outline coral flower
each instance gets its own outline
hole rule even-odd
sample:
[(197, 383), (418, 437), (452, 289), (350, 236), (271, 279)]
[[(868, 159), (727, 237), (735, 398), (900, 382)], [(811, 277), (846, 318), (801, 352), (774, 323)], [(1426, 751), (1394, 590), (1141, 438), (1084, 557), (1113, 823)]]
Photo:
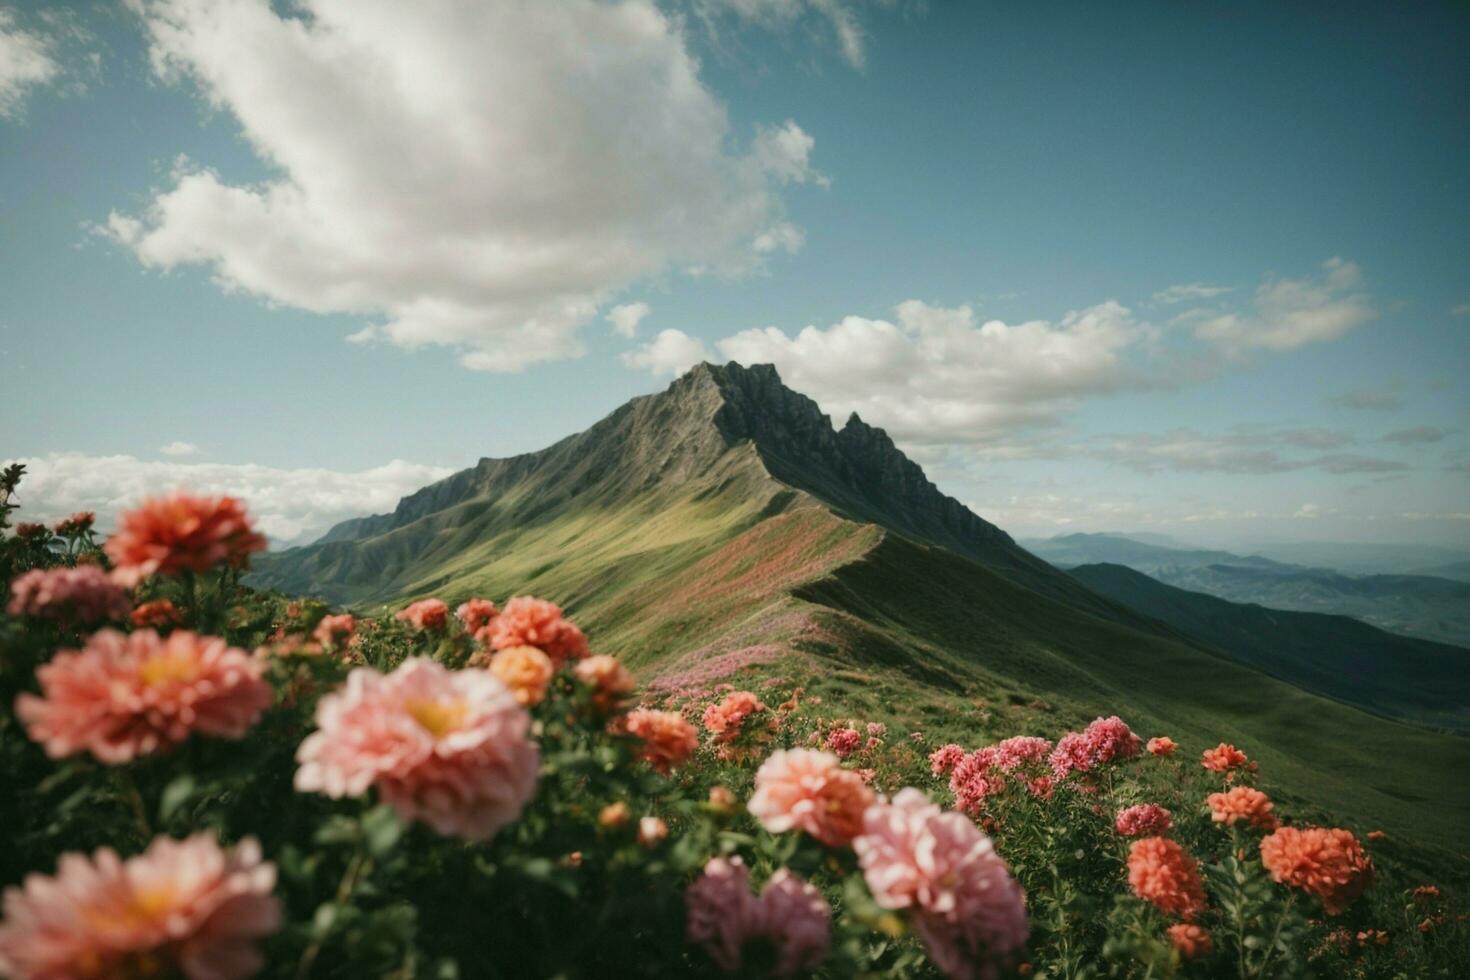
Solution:
[(477, 633), (491, 622), (498, 614), (497, 608), (492, 601), (480, 598), (472, 598), (458, 606), (455, 611), (455, 615), (466, 631), (472, 635)]
[(1191, 960), (1207, 956), (1213, 951), (1213, 941), (1208, 931), (1196, 925), (1188, 923), (1176, 923), (1166, 930), (1170, 942), (1184, 960)]
[(1372, 882), (1374, 877), (1373, 864), (1354, 835), (1344, 829), (1282, 827), (1263, 839), (1260, 846), (1262, 862), (1275, 881), (1304, 890), (1320, 899), (1327, 915), (1339, 914), (1352, 904)]
[(767, 706), (753, 693), (746, 691), (736, 691), (727, 695), (721, 702), (709, 705), (703, 714), (702, 721), (705, 728), (717, 737), (717, 741), (728, 742), (738, 736), (747, 717), (753, 714), (767, 710)]
[(538, 648), (528, 646), (509, 648), (498, 652), (491, 658), (488, 669), (507, 686), (521, 705), (529, 707), (539, 704), (545, 697), (554, 669), (551, 659)]
[(931, 768), (931, 773), (936, 776), (945, 775), (953, 771), (957, 764), (964, 759), (966, 753), (960, 745), (953, 743), (949, 743), (937, 749), (928, 756)]
[(682, 763), (698, 746), (698, 735), (696, 729), (680, 713), (647, 709), (639, 709), (631, 712), (623, 719), (622, 729), (643, 741), (641, 757), (652, 764), (658, 771), (667, 775), (672, 768)]
[(990, 977), (1025, 944), (1028, 932), (1023, 892), (987, 836), (962, 814), (942, 811), (915, 788), (901, 790), (890, 803), (876, 803), (865, 812), (863, 833), (853, 842), (868, 887), (879, 907), (893, 910), (910, 909), (914, 928), (937, 966), (950, 977)]
[(1203, 886), (1196, 862), (1174, 841), (1158, 836), (1136, 840), (1131, 847), (1127, 864), (1129, 884), (1137, 896), (1151, 903), (1166, 914), (1189, 920), (1204, 908), (1205, 900)]
[(1205, 750), (1202, 754), (1202, 765), (1205, 769), (1216, 772), (1227, 772), (1233, 769), (1246, 765), (1248, 761), (1247, 756), (1233, 745), (1221, 742), (1216, 748)]
[(710, 859), (701, 876), (686, 889), (687, 935), (689, 941), (702, 947), (719, 969), (728, 974), (740, 973), (749, 948), (764, 944), (774, 951), (773, 976), (786, 977), (816, 968), (825, 959), (830, 942), (831, 909), (818, 890), (783, 867), (770, 878), (759, 896), (750, 893), (748, 873), (739, 857)]
[(73, 514), (57, 523), (54, 530), (57, 535), (64, 537), (74, 537), (83, 534), (91, 529), (95, 522), (95, 512), (89, 511), (80, 511)]
[(325, 650), (334, 651), (351, 641), (356, 631), (356, 621), (351, 614), (325, 615), (318, 623), (313, 633), (313, 637)]
[(862, 829), (863, 812), (876, 798), (858, 773), (842, 768), (834, 754), (807, 749), (792, 749), (773, 752), (756, 772), (754, 792), (747, 805), (749, 811), (771, 833), (780, 833), (795, 829), (803, 831), (824, 844), (835, 847), (846, 846)]
[(36, 672), (43, 696), (21, 694), (15, 710), (33, 738), (55, 759), (87, 750), (104, 763), (123, 763), (182, 742), (195, 732), (222, 738), (240, 739), (274, 700), (271, 686), (262, 679), (263, 665), (221, 639), (178, 630), (165, 639), (150, 629), (127, 634), (105, 629), (92, 636), (82, 651), (62, 651)]
[(265, 964), (255, 942), (280, 928), (280, 907), (273, 894), (275, 867), (262, 859), (257, 841), (248, 837), (232, 850), (223, 850), (209, 833), (181, 840), (157, 837), (143, 854), (125, 861), (105, 847), (89, 857), (75, 852), (62, 855), (55, 878), (32, 873), (21, 886), (5, 889), (3, 922), (0, 926), (0, 973), (17, 980), (62, 980), (86, 977), (184, 976), (190, 980), (241, 980), (257, 973)]
[(617, 658), (606, 655), (594, 655), (578, 662), (573, 670), (574, 675), (578, 680), (594, 689), (593, 706), (605, 714), (619, 709), (626, 697), (634, 690), (636, 685), (633, 676)]
[(534, 646), (540, 648), (559, 666), (567, 661), (585, 658), (589, 653), (587, 639), (580, 629), (564, 617), (561, 607), (548, 601), (526, 596), (509, 599), (503, 611), (477, 634), (493, 651), (519, 646)]
[(826, 735), (825, 744), (827, 749), (836, 754), (838, 758), (845, 758), (858, 750), (862, 741), (862, 736), (857, 730), (850, 728), (835, 729)]
[(1162, 834), (1172, 828), (1172, 817), (1170, 811), (1156, 804), (1143, 804), (1124, 809), (1117, 814), (1115, 822), (1115, 830), (1121, 835), (1128, 837)]
[(183, 624), (183, 615), (167, 597), (143, 603), (132, 611), (130, 618), (134, 627), (143, 628), (165, 629)]
[(599, 826), (610, 829), (620, 827), (627, 823), (631, 818), (631, 809), (625, 801), (617, 801), (603, 807), (599, 812), (598, 819)]
[(1206, 800), (1213, 821), (1229, 827), (1242, 820), (1256, 828), (1267, 831), (1276, 829), (1278, 822), (1273, 810), (1273, 803), (1265, 793), (1251, 787), (1239, 786), (1224, 792), (1210, 794)]
[(435, 597), (414, 602), (395, 615), (395, 619), (409, 624), (414, 629), (421, 632), (442, 631), (447, 627), (449, 613), (447, 605)]
[(11, 597), (7, 610), (11, 616), (29, 616), (62, 621), (72, 624), (92, 624), (109, 620), (119, 620), (128, 616), (131, 605), (125, 590), (96, 565), (84, 565), (73, 568), (65, 567), (31, 570), (17, 577), (11, 584)]
[(151, 575), (174, 575), (184, 571), (204, 572), (221, 563), (244, 568), (251, 553), (266, 549), (266, 539), (254, 530), (241, 502), (232, 497), (197, 497), (181, 490), (169, 496), (151, 498), (120, 517), (117, 530), (103, 546), (120, 582), (130, 586)]
[(1147, 743), (1146, 748), (1149, 753), (1156, 756), (1167, 756), (1173, 753), (1177, 747), (1176, 743), (1169, 736), (1152, 737)]
[(297, 753), (296, 789), (334, 797), (360, 796), (371, 787), (406, 820), (421, 820), (441, 834), (485, 841), (515, 819), (535, 792), (540, 753), (529, 736), (530, 718), (503, 683), (487, 671), (450, 671), (430, 658), (410, 658), (389, 675), (365, 667), (352, 670), (344, 687), (320, 700), (316, 713), (317, 730), (302, 743)]

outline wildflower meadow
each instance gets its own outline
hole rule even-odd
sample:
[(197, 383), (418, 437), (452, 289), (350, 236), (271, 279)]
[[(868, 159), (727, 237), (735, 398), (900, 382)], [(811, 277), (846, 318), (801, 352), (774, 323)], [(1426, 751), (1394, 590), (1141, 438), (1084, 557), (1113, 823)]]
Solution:
[(875, 713), (859, 717), (824, 689), (821, 675), (776, 658), (750, 658), (672, 685), (646, 686), (553, 602), (529, 596), (429, 596), (374, 615), (247, 587), (240, 578), (266, 543), (239, 501), (172, 491), (142, 502), (103, 540), (85, 512), (49, 527), (24, 521), (9, 499), (23, 473), (13, 466), (0, 485), (0, 751), (3, 755), (0, 974), (20, 980), (91, 978), (712, 976), (1181, 977), (1457, 977), (1470, 961), (1461, 870), (1416, 860), (1413, 850), (1281, 798), (1248, 745), (1187, 743), (1108, 714), (1069, 732), (1036, 724), (996, 740), (958, 715), (927, 731)]

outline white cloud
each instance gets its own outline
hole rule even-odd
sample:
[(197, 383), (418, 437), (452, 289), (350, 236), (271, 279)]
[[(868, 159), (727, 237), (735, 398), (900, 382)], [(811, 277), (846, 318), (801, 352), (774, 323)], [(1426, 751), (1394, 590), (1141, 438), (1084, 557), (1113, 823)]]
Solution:
[(212, 106), (233, 116), (258, 157), (277, 175), (258, 184), (232, 184), (208, 168), (184, 160), (141, 215), (111, 214), (105, 230), (150, 267), (208, 266), (223, 286), (317, 313), (348, 313), (382, 321), (353, 339), (452, 346), (470, 368), (503, 372), (582, 352), (576, 334), (612, 293), (672, 267), (738, 273), (760, 267), (755, 241), (785, 222), (776, 187), (820, 178), (809, 167), (812, 140), (793, 122), (755, 132), (748, 152), (738, 153), (725, 108), (703, 84), (678, 20), (663, 15), (651, 1), (528, 3), (453, 0), (427, 5), (385, 0), (301, 0), (286, 14), (265, 0), (138, 0), (156, 72), (165, 80), (193, 83)]
[(1455, 316), (1465, 316), (1470, 315), (1470, 303), (1462, 303), (1455, 306), (1451, 309), (1451, 314)]
[(754, 250), (761, 255), (782, 251), (793, 254), (800, 250), (806, 238), (802, 229), (788, 222), (779, 222), (757, 236), (753, 244)]
[(1277, 279), (1266, 282), (1255, 291), (1254, 312), (1222, 314), (1205, 319), (1194, 328), (1197, 337), (1230, 353), (1240, 353), (1250, 349), (1289, 350), (1311, 343), (1335, 339), (1378, 316), (1366, 295), (1355, 291), (1361, 283), (1361, 272), (1355, 264), (1335, 257), (1324, 263), (1322, 275), (1315, 279)]
[(635, 337), (638, 325), (652, 310), (646, 302), (636, 302), (629, 304), (624, 304), (613, 307), (606, 318), (613, 326), (614, 332), (620, 336), (627, 338)]
[(164, 455), (172, 457), (186, 457), (200, 454), (201, 450), (197, 445), (187, 442), (177, 440), (160, 447), (159, 452)]
[(110, 527), (117, 513), (147, 497), (185, 486), (199, 493), (239, 496), (275, 546), (318, 536), (336, 522), (355, 516), (390, 511), (401, 497), (450, 474), (452, 469), (395, 461), (355, 473), (314, 468), (286, 469), (249, 464), (188, 463), (172, 461), (145, 461), (129, 455), (89, 456), (74, 453), (3, 461), (25, 463), (27, 470), (17, 494), (25, 520), (53, 521), (78, 510), (95, 510), (102, 528)]
[(1157, 292), (1153, 294), (1152, 298), (1154, 302), (1162, 304), (1176, 304), (1181, 302), (1206, 300), (1231, 291), (1230, 287), (1215, 286), (1197, 282), (1186, 284), (1178, 284)]
[(1320, 439), (1302, 438), (1303, 433), (1319, 433), (1327, 430), (1288, 430), (1277, 432), (1236, 432), (1224, 434), (1203, 433), (1193, 429), (1181, 428), (1164, 432), (1124, 434), (1100, 437), (1083, 446), (1053, 447), (1053, 456), (1084, 456), (1150, 473), (1168, 470), (1183, 472), (1215, 472), (1262, 475), (1314, 469), (1334, 474), (1401, 472), (1410, 468), (1400, 461), (1348, 453), (1331, 453), (1312, 456), (1284, 455), (1282, 447), (1317, 448), (1341, 443)]
[(709, 358), (709, 353), (702, 341), (676, 329), (667, 329), (660, 332), (653, 341), (635, 350), (621, 355), (622, 362), (631, 368), (648, 370), (656, 375), (677, 375), (696, 364)]
[(807, 15), (824, 22), (834, 35), (843, 57), (852, 67), (861, 68), (866, 62), (866, 34), (850, 0), (697, 0), (696, 6), (709, 17), (727, 10), (747, 22), (758, 24), (768, 29), (787, 29)]
[(0, 7), (0, 118), (17, 119), (22, 114), (26, 100), (33, 91), (57, 80), (61, 74), (61, 67), (57, 59), (54, 40), (43, 33), (22, 29), (14, 11)]

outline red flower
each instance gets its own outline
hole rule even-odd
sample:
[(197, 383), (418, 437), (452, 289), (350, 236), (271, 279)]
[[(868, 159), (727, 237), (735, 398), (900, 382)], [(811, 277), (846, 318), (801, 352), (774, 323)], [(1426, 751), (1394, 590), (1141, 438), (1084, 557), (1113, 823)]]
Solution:
[(232, 497), (196, 497), (182, 490), (172, 495), (145, 500), (138, 508), (122, 515), (117, 530), (103, 546), (121, 582), (131, 585), (153, 574), (174, 575), (185, 571), (204, 572), (223, 562), (238, 568), (246, 567), (250, 553), (266, 549), (266, 538), (255, 531), (241, 503)]

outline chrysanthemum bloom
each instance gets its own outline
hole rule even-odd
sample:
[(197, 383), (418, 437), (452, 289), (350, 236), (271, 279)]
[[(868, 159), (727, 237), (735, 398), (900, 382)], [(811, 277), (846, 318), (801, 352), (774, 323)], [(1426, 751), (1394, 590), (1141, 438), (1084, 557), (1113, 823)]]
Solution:
[(1229, 827), (1242, 820), (1261, 830), (1275, 830), (1279, 823), (1273, 811), (1273, 803), (1265, 793), (1251, 787), (1239, 786), (1224, 792), (1210, 794), (1206, 800), (1213, 821)]
[(928, 757), (931, 767), (931, 773), (936, 776), (945, 775), (953, 771), (960, 761), (964, 759), (966, 752), (959, 744), (949, 743), (931, 753)]
[(1163, 834), (1172, 828), (1172, 816), (1169, 810), (1158, 805), (1149, 803), (1130, 807), (1122, 810), (1116, 815), (1115, 828), (1119, 834), (1128, 837)]
[(1177, 746), (1175, 742), (1169, 736), (1162, 736), (1149, 739), (1146, 748), (1149, 753), (1156, 756), (1166, 756), (1171, 754), (1176, 750)]
[(55, 534), (64, 537), (73, 537), (83, 534), (92, 528), (95, 522), (95, 512), (89, 511), (79, 511), (60, 521), (55, 526)]
[(753, 693), (746, 691), (734, 691), (726, 696), (722, 701), (708, 706), (702, 716), (702, 723), (705, 728), (717, 737), (717, 741), (730, 741), (739, 735), (746, 718), (753, 714), (767, 710), (767, 706)]
[(1054, 778), (1049, 775), (1043, 775), (1027, 782), (1027, 790), (1031, 795), (1044, 800), (1050, 799), (1054, 791)]
[(275, 883), (275, 866), (262, 860), (259, 844), (249, 837), (227, 852), (207, 833), (181, 840), (157, 837), (143, 854), (125, 861), (105, 847), (89, 857), (75, 852), (62, 855), (55, 878), (32, 873), (21, 886), (5, 889), (3, 922), (0, 926), (0, 973), (17, 980), (66, 980), (70, 978), (181, 976), (194, 980), (240, 980), (258, 973), (265, 963), (255, 943), (280, 928), (280, 905), (271, 893)]
[(858, 774), (841, 767), (836, 756), (831, 753), (806, 749), (792, 749), (773, 752), (756, 772), (754, 793), (746, 806), (766, 830), (775, 834), (798, 829), (829, 846), (836, 847), (846, 846), (862, 829), (863, 812), (876, 797)]
[(622, 826), (631, 819), (631, 811), (627, 803), (623, 801), (617, 801), (604, 807), (599, 811), (598, 820), (599, 826), (610, 829)]
[(668, 828), (666, 822), (661, 818), (654, 816), (645, 816), (639, 819), (637, 841), (642, 846), (648, 848), (654, 847), (668, 836)]
[(487, 840), (516, 818), (535, 791), (539, 761), (538, 748), (529, 736), (530, 719), (505, 685), (486, 670), (451, 671), (429, 658), (411, 658), (387, 676), (367, 667), (352, 670), (344, 687), (322, 698), (316, 712), (317, 731), (304, 740), (297, 753), (296, 789), (334, 797), (360, 796), (371, 787), (406, 820), (421, 820), (440, 833), (475, 840)]
[(84, 565), (73, 568), (65, 567), (31, 570), (15, 578), (11, 585), (11, 597), (7, 610), (11, 616), (28, 616), (63, 621), (73, 624), (89, 624), (126, 618), (132, 606), (125, 590), (96, 565)]
[(913, 926), (937, 966), (950, 977), (993, 977), (1000, 966), (1022, 949), (1028, 934), (1024, 894), (990, 841), (971, 821), (959, 813), (943, 812), (915, 788), (901, 790), (890, 803), (876, 803), (865, 812), (863, 833), (852, 842), (869, 889), (880, 908), (911, 911)]
[(1032, 736), (1017, 736), (1002, 741), (993, 746), (993, 764), (1002, 771), (1009, 773), (1025, 766), (1038, 764), (1045, 761), (1053, 747), (1052, 743), (1044, 738)]
[(477, 633), (488, 625), (498, 614), (498, 610), (492, 601), (481, 598), (471, 598), (457, 607), (454, 614), (466, 632), (472, 635)]
[(866, 725), (866, 732), (869, 737), (881, 738), (886, 735), (887, 730), (885, 724), (880, 722), (868, 722)]
[(16, 537), (23, 541), (29, 542), (49, 537), (51, 531), (43, 524), (38, 523), (20, 522), (15, 527)]
[(970, 816), (979, 816), (984, 809), (985, 801), (990, 795), (1003, 792), (1006, 786), (1006, 776), (995, 766), (996, 756), (995, 746), (989, 746), (968, 754), (957, 764), (951, 774), (950, 788), (955, 797), (957, 809)]
[(1205, 769), (1216, 772), (1225, 772), (1246, 765), (1248, 760), (1246, 754), (1230, 744), (1221, 742), (1216, 748), (1205, 750), (1202, 754), (1202, 765)]
[(143, 628), (165, 629), (180, 625), (183, 621), (183, 615), (169, 599), (163, 598), (142, 603), (131, 612), (130, 619), (134, 627)]
[(1054, 777), (1061, 779), (1073, 772), (1089, 772), (1099, 765), (1137, 755), (1142, 747), (1142, 740), (1117, 716), (1094, 719), (1083, 732), (1068, 733), (1057, 743), (1049, 758)]
[(1196, 925), (1188, 923), (1177, 923), (1167, 928), (1167, 934), (1170, 942), (1184, 960), (1191, 960), (1207, 956), (1213, 951), (1213, 941), (1208, 931)]
[(1262, 840), (1260, 849), (1262, 862), (1275, 881), (1304, 890), (1318, 897), (1327, 915), (1339, 914), (1352, 904), (1372, 882), (1374, 877), (1373, 864), (1354, 835), (1349, 830), (1312, 827), (1301, 829), (1289, 826), (1280, 828)]
[(251, 553), (266, 550), (266, 539), (254, 530), (241, 502), (232, 497), (196, 497), (182, 490), (171, 495), (145, 500), (137, 509), (122, 514), (116, 531), (103, 546), (121, 583), (131, 585), (151, 575), (173, 575), (184, 571), (203, 572), (221, 563), (244, 568)]
[(641, 757), (652, 764), (658, 771), (667, 775), (672, 768), (682, 763), (698, 746), (698, 732), (693, 726), (679, 713), (649, 709), (637, 709), (626, 715), (622, 725), (623, 730), (643, 741)]
[(435, 597), (414, 602), (395, 615), (395, 619), (407, 623), (419, 632), (442, 631), (447, 627), (449, 613), (447, 605)]
[(555, 670), (550, 658), (538, 648), (526, 646), (504, 649), (494, 654), (487, 668), (507, 686), (521, 705), (529, 707), (539, 704), (544, 698)]
[(15, 708), (31, 736), (54, 759), (88, 750), (102, 762), (121, 763), (176, 745), (195, 733), (234, 739), (242, 737), (274, 700), (271, 686), (262, 679), (263, 665), (239, 649), (227, 647), (225, 640), (178, 630), (165, 639), (150, 629), (126, 635), (111, 629), (93, 634), (82, 651), (62, 651), (35, 672), (43, 695), (21, 694)]
[(356, 620), (351, 614), (325, 615), (319, 622), (313, 633), (313, 638), (326, 650), (337, 651), (353, 639), (356, 629)]
[(621, 661), (614, 657), (600, 654), (579, 661), (573, 669), (574, 676), (581, 682), (595, 689), (592, 705), (601, 712), (608, 713), (619, 710), (628, 695), (633, 692), (636, 686), (634, 678)]
[(826, 748), (836, 754), (838, 758), (844, 758), (858, 750), (863, 738), (855, 728), (840, 728), (829, 732), (825, 740)]
[(476, 636), (494, 651), (519, 646), (534, 646), (543, 650), (559, 668), (565, 661), (585, 658), (589, 653), (587, 639), (580, 629), (564, 617), (562, 608), (551, 602), (527, 596), (509, 599), (504, 609)]
[(1205, 900), (1202, 882), (1196, 862), (1174, 841), (1161, 837), (1149, 837), (1135, 841), (1131, 846), (1127, 864), (1129, 885), (1137, 896), (1151, 903), (1166, 914), (1187, 920), (1191, 919), (1204, 908)]
[(739, 857), (711, 859), (703, 873), (686, 891), (686, 935), (690, 942), (703, 947), (717, 967), (728, 974), (740, 973), (748, 958), (771, 966), (773, 975), (785, 977), (815, 968), (825, 959), (830, 942), (830, 907), (815, 888), (784, 868), (774, 873), (759, 896), (750, 893), (748, 873)]

